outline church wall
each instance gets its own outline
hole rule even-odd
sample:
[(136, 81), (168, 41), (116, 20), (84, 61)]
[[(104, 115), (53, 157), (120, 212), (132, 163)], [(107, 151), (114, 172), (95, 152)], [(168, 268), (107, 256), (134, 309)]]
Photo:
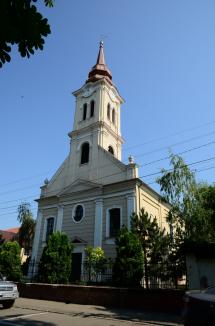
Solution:
[(166, 221), (166, 217), (168, 212), (168, 208), (167, 205), (163, 204), (161, 201), (159, 196), (154, 194), (152, 195), (148, 189), (145, 189), (139, 188), (139, 203), (140, 209), (144, 208), (146, 212), (153, 217), (156, 217), (158, 223), (161, 228), (165, 228), (168, 232), (169, 231), (169, 227)]
[[(70, 239), (75, 238), (73, 237), (78, 237), (85, 241), (86, 242), (88, 246), (93, 246), (94, 238), (94, 228), (95, 206), (95, 202), (93, 201), (89, 201), (85, 202), (77, 201), (77, 203), (73, 205), (65, 205), (64, 207), (64, 211), (62, 227), (62, 231), (66, 233)], [(85, 215), (82, 220), (78, 223), (75, 223), (72, 218), (73, 214), (73, 209), (75, 205), (80, 203), (85, 206), (84, 207), (85, 211)]]
[(57, 206), (56, 208), (54, 207), (55, 208), (43, 209), (42, 210), (42, 216), (43, 216), (41, 225), (39, 241), (39, 245), (37, 257), (37, 260), (38, 262), (42, 254), (44, 246), (46, 245), (45, 239), (46, 229), (46, 219), (50, 217), (54, 217), (55, 218), (55, 222), (56, 224), (57, 214)]
[(108, 209), (112, 208), (117, 207), (121, 208), (121, 216), (122, 220), (121, 221), (121, 225), (127, 225), (127, 201), (126, 196), (119, 196), (115, 197), (109, 198), (104, 199), (103, 204), (103, 220), (102, 235), (103, 240), (102, 242), (102, 246), (105, 252), (105, 254), (107, 258), (111, 257), (114, 258), (116, 254), (115, 247), (115, 243), (113, 240), (113, 244), (107, 244), (108, 240), (106, 237), (106, 216)]

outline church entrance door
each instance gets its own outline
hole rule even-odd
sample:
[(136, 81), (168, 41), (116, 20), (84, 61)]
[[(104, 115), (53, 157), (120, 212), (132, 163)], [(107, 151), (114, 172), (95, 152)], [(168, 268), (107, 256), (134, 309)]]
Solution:
[(82, 253), (72, 253), (72, 264), (71, 281), (73, 282), (80, 281), (81, 277), (82, 258)]

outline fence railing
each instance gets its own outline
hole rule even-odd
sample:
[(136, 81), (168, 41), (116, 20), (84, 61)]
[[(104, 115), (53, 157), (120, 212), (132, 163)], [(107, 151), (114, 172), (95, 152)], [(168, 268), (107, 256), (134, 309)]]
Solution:
[[(140, 284), (143, 288), (156, 289), (161, 288), (170, 289), (174, 289), (180, 287), (186, 287), (186, 276), (180, 277), (172, 272), (175, 266), (166, 266), (157, 264), (159, 265), (148, 266), (148, 275), (144, 274)], [(92, 284), (113, 285), (117, 286), (118, 285), (113, 279), (113, 267), (109, 264), (105, 264), (102, 268), (98, 269), (91, 266), (92, 267), (87, 266), (86, 264), (82, 264), (77, 270), (73, 270), (69, 279), (69, 283), (74, 284)], [(28, 272), (24, 277), (25, 280), (29, 282), (43, 282), (43, 281), (39, 272), (39, 266), (33, 262), (29, 263)], [(62, 273), (61, 272), (58, 265), (58, 273)]]

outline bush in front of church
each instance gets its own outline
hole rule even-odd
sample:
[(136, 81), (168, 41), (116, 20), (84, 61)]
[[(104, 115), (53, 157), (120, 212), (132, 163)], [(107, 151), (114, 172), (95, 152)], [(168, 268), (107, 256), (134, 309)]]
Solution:
[(122, 227), (116, 239), (116, 251), (117, 255), (113, 267), (113, 280), (116, 285), (131, 286), (140, 286), (140, 282), (143, 276), (143, 268), (144, 263), (142, 247), (137, 235), (130, 231), (126, 227)]
[(39, 268), (39, 280), (42, 282), (54, 284), (63, 284), (68, 283), (71, 273), (71, 269), (73, 245), (70, 242), (66, 234), (62, 233), (58, 231), (49, 236), (48, 242), (46, 247), (44, 248), (42, 256), (40, 261)]

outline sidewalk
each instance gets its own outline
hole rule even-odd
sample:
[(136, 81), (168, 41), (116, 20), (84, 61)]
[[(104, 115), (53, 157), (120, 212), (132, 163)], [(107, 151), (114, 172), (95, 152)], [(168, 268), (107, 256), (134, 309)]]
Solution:
[(171, 315), (164, 313), (158, 313), (146, 312), (135, 310), (119, 309), (113, 308), (109, 308), (101, 306), (82, 305), (76, 304), (68, 304), (60, 302), (39, 300), (20, 298), (16, 300), (14, 307), (21, 308), (29, 309), (37, 311), (44, 311), (51, 312), (68, 315), (84, 317), (105, 318), (110, 319), (114, 319), (127, 320), (135, 322), (147, 322), (155, 325), (170, 326), (176, 326), (183, 325), (179, 316)]

